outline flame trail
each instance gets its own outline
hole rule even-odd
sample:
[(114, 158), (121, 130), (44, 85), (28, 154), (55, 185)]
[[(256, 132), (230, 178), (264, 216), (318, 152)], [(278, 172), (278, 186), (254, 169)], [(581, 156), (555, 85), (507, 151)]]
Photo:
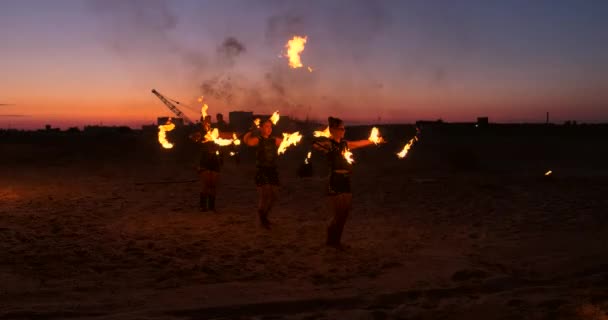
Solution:
[(253, 121), (257, 128), (258, 127), (259, 129), (260, 124), (260, 120), (261, 122), (260, 118), (257, 118)]
[(550, 170), (546, 172), (545, 175), (545, 176), (549, 176), (552, 175), (552, 170)]
[(174, 145), (167, 140), (166, 137), (166, 132), (171, 131), (175, 128), (175, 125), (171, 122), (171, 118), (169, 118), (166, 123), (165, 125), (160, 125), (158, 126), (159, 130), (158, 135), (158, 140), (162, 147), (166, 149), (172, 149)]
[(301, 141), (302, 137), (299, 132), (295, 132), (291, 134), (287, 133), (283, 133), (283, 139), (280, 145), (279, 144), (278, 153), (279, 155), (284, 153), (289, 146), (294, 145), (295, 145)]

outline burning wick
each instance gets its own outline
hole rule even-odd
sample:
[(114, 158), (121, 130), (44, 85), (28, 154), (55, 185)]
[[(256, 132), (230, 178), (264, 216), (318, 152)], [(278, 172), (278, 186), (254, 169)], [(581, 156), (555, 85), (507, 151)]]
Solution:
[(295, 132), (291, 134), (287, 133), (283, 133), (283, 139), (280, 144), (278, 149), (278, 153), (279, 155), (284, 153), (289, 146), (294, 145), (295, 145), (301, 141), (302, 137), (299, 132)]
[(349, 149), (345, 149), (343, 153), (343, 156), (349, 164), (352, 164), (354, 161), (353, 155), (351, 151)]
[(372, 142), (377, 145), (379, 143), (383, 142), (383, 138), (380, 135), (378, 128), (374, 127), (373, 127), (369, 137), (368, 140)]
[(329, 125), (325, 130), (321, 131), (314, 131), (313, 133), (314, 137), (325, 137), (329, 138), (331, 136), (329, 128)]
[(259, 129), (260, 124), (260, 120), (261, 119), (257, 118), (253, 121), (257, 128), (258, 127)]
[(547, 171), (544, 175), (546, 176), (548, 176), (552, 175), (552, 170)]
[(305, 45), (307, 41), (307, 37), (294, 36), (293, 38), (286, 43), (285, 48), (288, 50), (284, 56), (289, 59), (289, 66), (292, 68), (300, 68), (303, 66), (301, 62), (300, 54), (303, 52)]
[(162, 147), (166, 149), (171, 149), (174, 145), (171, 143), (166, 139), (166, 132), (171, 131), (175, 128), (175, 125), (171, 122), (171, 118), (169, 118), (166, 123), (165, 125), (160, 125), (158, 126), (159, 130), (158, 135), (158, 140)]
[(235, 152), (230, 152), (230, 156), (234, 156), (235, 154)]

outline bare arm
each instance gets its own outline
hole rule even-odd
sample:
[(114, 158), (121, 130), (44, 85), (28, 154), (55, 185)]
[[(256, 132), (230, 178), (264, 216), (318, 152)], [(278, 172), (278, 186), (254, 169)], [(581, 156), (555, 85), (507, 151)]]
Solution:
[(348, 146), (348, 148), (352, 150), (355, 149), (369, 146), (374, 144), (373, 142), (367, 139), (364, 140), (350, 141), (347, 142)]
[(258, 137), (252, 136), (252, 132), (250, 131), (248, 132), (247, 132), (243, 138), (244, 143), (249, 146), (253, 147), (258, 145), (259, 141)]

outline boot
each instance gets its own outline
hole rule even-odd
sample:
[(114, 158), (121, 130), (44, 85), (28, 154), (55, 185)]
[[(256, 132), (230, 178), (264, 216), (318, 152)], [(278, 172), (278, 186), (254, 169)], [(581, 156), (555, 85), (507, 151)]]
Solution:
[(200, 193), (200, 211), (202, 212), (206, 212), (209, 210), (208, 203), (208, 197), (206, 194), (202, 193)]
[(265, 228), (266, 229), (270, 229), (271, 225), (271, 224), (267, 217), (267, 211), (260, 209), (259, 208), (258, 213), (261, 226)]
[(211, 211), (216, 211), (215, 208), (215, 201), (216, 197), (214, 195), (210, 195), (209, 197), (208, 195), (208, 209)]

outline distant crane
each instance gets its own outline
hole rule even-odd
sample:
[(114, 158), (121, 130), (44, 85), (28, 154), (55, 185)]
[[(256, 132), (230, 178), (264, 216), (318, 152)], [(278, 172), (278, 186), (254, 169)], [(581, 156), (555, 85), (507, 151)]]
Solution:
[[(152, 93), (156, 95), (175, 115), (181, 118), (188, 124), (193, 124), (194, 122), (192, 121), (180, 110), (167, 98), (154, 89), (152, 89)], [(178, 101), (173, 100), (176, 104), (180, 104)]]

